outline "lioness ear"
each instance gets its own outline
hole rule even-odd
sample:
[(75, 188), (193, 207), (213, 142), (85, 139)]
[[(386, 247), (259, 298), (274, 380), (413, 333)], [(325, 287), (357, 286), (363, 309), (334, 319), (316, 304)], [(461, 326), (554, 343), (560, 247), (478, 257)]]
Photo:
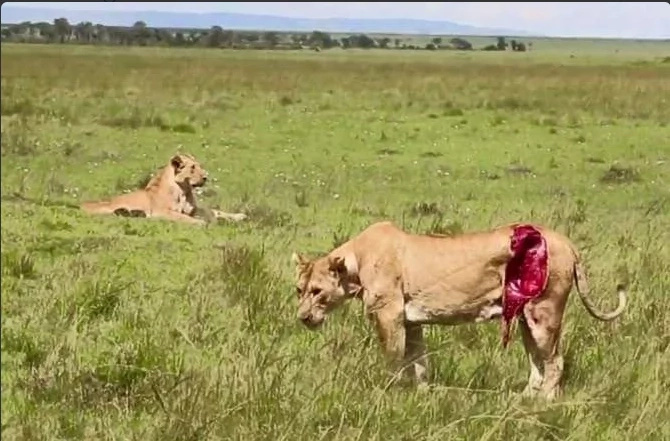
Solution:
[(293, 252), (291, 257), (291, 261), (294, 263), (299, 266), (303, 266), (307, 265), (309, 261), (305, 257), (298, 253), (294, 252)]
[(343, 257), (331, 257), (329, 260), (329, 266), (330, 270), (334, 271), (338, 274), (345, 274), (347, 273), (347, 269), (345, 263), (345, 261)]
[(177, 154), (178, 155), (173, 156), (170, 162), (174, 169), (176, 170), (180, 168), (183, 164), (183, 160), (181, 156)]

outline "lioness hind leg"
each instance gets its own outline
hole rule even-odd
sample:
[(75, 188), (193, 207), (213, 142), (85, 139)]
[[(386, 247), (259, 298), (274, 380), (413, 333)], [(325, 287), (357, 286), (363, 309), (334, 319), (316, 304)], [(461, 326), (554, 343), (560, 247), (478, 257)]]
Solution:
[(124, 207), (121, 207), (114, 209), (113, 214), (118, 216), (125, 217), (145, 218), (148, 217), (144, 210), (134, 209), (128, 209)]
[(130, 210), (130, 216), (133, 217), (142, 218), (146, 218), (148, 217), (146, 212), (144, 210), (134, 209), (132, 210)]
[(533, 396), (541, 393), (547, 400), (552, 400), (558, 396), (563, 372), (563, 358), (560, 353), (559, 346), (563, 305), (560, 305), (560, 310), (556, 309), (549, 299), (535, 304), (527, 305), (524, 311), (520, 326), (524, 344), (530, 363), (530, 372), (528, 384), (524, 392), (528, 395)]
[(113, 212), (114, 215), (124, 217), (131, 217), (131, 211), (126, 208), (122, 207), (118, 207), (120, 208), (116, 208)]
[(528, 382), (523, 392), (523, 395), (529, 397), (535, 397), (541, 388), (544, 375), (544, 367), (540, 353), (535, 341), (532, 336), (531, 331), (524, 318), (522, 317), (519, 321), (519, 329), (529, 362), (530, 370)]

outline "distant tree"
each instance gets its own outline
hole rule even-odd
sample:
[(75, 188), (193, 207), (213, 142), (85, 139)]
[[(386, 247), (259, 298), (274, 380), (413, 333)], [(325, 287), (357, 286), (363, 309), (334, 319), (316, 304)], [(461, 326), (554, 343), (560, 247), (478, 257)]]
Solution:
[(13, 33), (16, 35), (29, 35), (30, 33), (31, 26), (31, 22), (29, 21), (24, 21), (12, 27)]
[(70, 24), (66, 18), (58, 18), (54, 20), (54, 26), (56, 34), (60, 40), (61, 43), (64, 43), (68, 39), (72, 31)]
[(433, 43), (431, 42), (426, 44), (425, 49), (430, 50), (436, 50), (437, 48), (437, 46)]
[(224, 30), (223, 33), (223, 44), (229, 47), (232, 46), (233, 43), (235, 39), (235, 33), (231, 30)]
[(38, 30), (41, 37), (49, 42), (55, 42), (58, 38), (55, 30), (55, 26), (53, 24), (45, 22), (39, 22), (32, 25)]
[(394, 44), (396, 48), (400, 48), (399, 47), (401, 44), (402, 40), (398, 38), (395, 38), (394, 40)]
[(222, 45), (224, 37), (223, 30), (220, 26), (213, 26), (210, 30), (207, 35), (207, 46), (212, 47), (219, 47)]
[(311, 46), (314, 46), (326, 48), (330, 48), (334, 46), (333, 40), (331, 36), (325, 32), (319, 31), (313, 31), (306, 42)]
[(387, 49), (391, 41), (391, 39), (387, 37), (386, 37), (379, 39), (378, 42), (380, 48)]
[(376, 43), (374, 39), (364, 34), (357, 35), (353, 35), (349, 37), (351, 47), (364, 48), (371, 48), (375, 47)]
[(256, 33), (252, 32), (248, 33), (241, 33), (239, 34), (240, 38), (241, 41), (252, 42), (256, 42), (260, 40), (260, 36)]
[(437, 47), (439, 47), (440, 46), (442, 42), (442, 38), (440, 37), (435, 37), (430, 41)]
[(173, 40), (174, 40), (172, 35), (168, 30), (164, 29), (155, 29), (154, 36), (155, 41), (162, 45), (171, 46), (173, 45)]
[(187, 43), (191, 45), (197, 45), (202, 42), (201, 41), (201, 40), (205, 41), (205, 38), (207, 34), (202, 32), (195, 31), (193, 32), (189, 32), (188, 35), (187, 39)]
[(472, 44), (468, 41), (464, 39), (460, 38), (451, 38), (450, 43), (454, 49), (461, 50), (472, 50)]
[(516, 51), (517, 49), (517, 44), (516, 40), (512, 40), (511, 39), (510, 44), (512, 51)]
[(507, 44), (505, 40), (505, 37), (498, 37), (497, 42), (497, 46), (498, 50), (502, 51), (506, 50), (507, 46)]
[(276, 47), (280, 40), (280, 37), (278, 33), (269, 31), (270, 32), (265, 32), (263, 35), (262, 40), (267, 43), (269, 47)]
[(147, 27), (146, 23), (143, 21), (136, 21), (132, 27), (131, 32), (133, 39), (138, 45), (142, 46), (146, 46), (151, 35), (151, 31)]
[(75, 37), (80, 42), (90, 43), (93, 38), (94, 28), (91, 22), (81, 22), (76, 25), (74, 29)]
[(96, 24), (94, 28), (94, 33), (96, 41), (101, 42), (108, 42), (110, 38), (109, 35), (109, 31), (107, 27), (101, 24)]
[(181, 32), (176, 32), (174, 40), (174, 44), (177, 46), (184, 46), (188, 43), (186, 43), (186, 39), (183, 33)]
[(525, 52), (526, 50), (526, 45), (522, 42), (521, 42), (517, 44), (516, 51)]

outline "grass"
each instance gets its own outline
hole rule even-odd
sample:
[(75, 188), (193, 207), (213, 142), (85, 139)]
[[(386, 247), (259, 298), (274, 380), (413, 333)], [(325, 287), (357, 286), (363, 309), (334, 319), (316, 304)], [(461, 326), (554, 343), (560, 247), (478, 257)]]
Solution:
[[(2, 435), (8, 439), (165, 439), (530, 440), (657, 440), (670, 438), (670, 297), (670, 192), (669, 65), (655, 55), (596, 53), (591, 57), (570, 57), (571, 50), (517, 54), (356, 51), (313, 53), (2, 45)], [(519, 399), (529, 371), (518, 334), (508, 350), (501, 349), (498, 323), (428, 329), (433, 390), (423, 391), (388, 385), (381, 352), (358, 304), (352, 303), (332, 316), (321, 333), (309, 332), (297, 320), (290, 252), (323, 253), (375, 221), (389, 218), (411, 231), (454, 234), (517, 221), (536, 221), (568, 234), (584, 252), (595, 297), (604, 310), (615, 304), (614, 286), (623, 276), (629, 280), (630, 304), (622, 319), (607, 325), (590, 318), (574, 295), (569, 302), (564, 327), (565, 395), (554, 404)], [(88, 217), (71, 205), (134, 188), (178, 150), (193, 153), (214, 177), (202, 199), (208, 206), (247, 211), (251, 218), (240, 224), (219, 223), (203, 229), (155, 220)]]

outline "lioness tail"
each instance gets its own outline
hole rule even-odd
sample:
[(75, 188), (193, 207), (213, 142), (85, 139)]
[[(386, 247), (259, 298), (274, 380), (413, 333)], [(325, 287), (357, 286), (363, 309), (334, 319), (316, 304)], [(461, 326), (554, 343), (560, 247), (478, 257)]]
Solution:
[(621, 284), (617, 285), (617, 290), (619, 298), (619, 302), (617, 307), (614, 311), (606, 313), (597, 310), (588, 296), (588, 292), (589, 290), (585, 274), (579, 260), (576, 260), (574, 267), (574, 277), (579, 295), (582, 302), (587, 310), (593, 317), (603, 321), (610, 321), (621, 315), (625, 308), (627, 303), (627, 297), (625, 287)]

